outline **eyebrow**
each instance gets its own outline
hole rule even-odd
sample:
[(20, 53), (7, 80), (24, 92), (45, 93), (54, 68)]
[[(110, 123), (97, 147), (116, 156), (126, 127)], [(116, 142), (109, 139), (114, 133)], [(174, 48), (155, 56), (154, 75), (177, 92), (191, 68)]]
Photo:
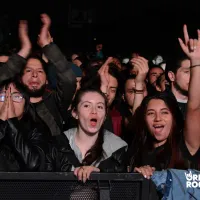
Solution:
[(127, 89), (127, 91), (135, 91), (135, 88), (130, 88), (132, 89)]
[(190, 66), (186, 67), (183, 67), (182, 70), (189, 70), (190, 68)]
[[(166, 110), (170, 111), (169, 110), (168, 108), (167, 108), (162, 108), (161, 111)], [(148, 109), (147, 112), (150, 111), (156, 111), (153, 109)]]
[(153, 72), (149, 74), (153, 75), (158, 74), (164, 74), (160, 72), (161, 73), (157, 72)]
[[(89, 101), (84, 101), (80, 102), (81, 106), (83, 103), (91, 103), (89, 104), (93, 103)], [(96, 104), (101, 104), (105, 105), (105, 103), (103, 102), (99, 102)]]
[[(25, 71), (27, 68), (30, 69), (34, 69), (32, 67), (27, 67), (29, 66), (25, 67)], [(38, 68), (35, 70), (42, 69), (43, 71), (45, 70), (41, 67), (42, 68)]]

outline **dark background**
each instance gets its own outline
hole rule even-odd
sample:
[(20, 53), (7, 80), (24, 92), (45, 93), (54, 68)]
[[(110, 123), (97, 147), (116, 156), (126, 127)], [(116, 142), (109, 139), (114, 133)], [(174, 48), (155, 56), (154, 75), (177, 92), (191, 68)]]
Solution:
[[(39, 32), (40, 23), (39, 14), (45, 12), (49, 14), (52, 20), (51, 33), (55, 41), (66, 54), (72, 51), (87, 51), (94, 50), (94, 46), (96, 42), (102, 42), (108, 54), (122, 53), (129, 56), (130, 51), (137, 51), (141, 52), (145, 55), (154, 55), (160, 53), (164, 56), (171, 54), (176, 51), (179, 46), (177, 38), (182, 36), (182, 27), (185, 22), (187, 24), (191, 36), (196, 37), (196, 29), (200, 27), (200, 1), (160, 0), (117, 0), (113, 1), (109, 0), (75, 0), (71, 1), (61, 0), (37, 0), (33, 1), (6, 1), (1, 5), (0, 22), (1, 32), (4, 38), (0, 37), (0, 43), (2, 47), (5, 43), (9, 43), (9, 46), (16, 46), (18, 41), (17, 34), (17, 25), (19, 19), (25, 19), (29, 20), (29, 33), (32, 41), (36, 45), (36, 39)], [(85, 17), (80, 14), (85, 12)]]

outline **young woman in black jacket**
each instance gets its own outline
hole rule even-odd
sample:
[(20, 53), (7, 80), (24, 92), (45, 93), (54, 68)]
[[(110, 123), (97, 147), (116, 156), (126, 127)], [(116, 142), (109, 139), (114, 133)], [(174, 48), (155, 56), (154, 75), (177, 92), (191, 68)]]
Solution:
[(74, 173), (78, 178), (84, 182), (89, 178), (91, 172), (121, 172), (126, 170), (124, 159), (127, 148), (127, 144), (120, 138), (116, 136), (112, 133), (108, 131), (103, 128), (103, 124), (106, 118), (107, 108), (107, 103), (105, 95), (100, 91), (92, 89), (83, 89), (78, 91), (72, 105), (72, 114), (75, 119), (78, 120), (78, 128), (70, 129), (60, 136), (55, 137), (56, 146), (51, 149), (51, 154), (47, 156), (47, 171), (74, 171)]

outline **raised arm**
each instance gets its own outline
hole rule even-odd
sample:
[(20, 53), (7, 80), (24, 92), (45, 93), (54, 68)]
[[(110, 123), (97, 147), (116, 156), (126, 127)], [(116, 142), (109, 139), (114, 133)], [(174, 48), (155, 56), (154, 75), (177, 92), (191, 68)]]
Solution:
[(184, 52), (189, 58), (191, 62), (190, 73), (189, 93), (187, 107), (186, 119), (185, 123), (184, 132), (185, 142), (189, 151), (193, 155), (196, 153), (200, 146), (200, 88), (199, 90), (200, 82), (200, 30), (196, 31), (198, 32), (198, 39), (191, 39), (188, 34), (187, 27), (185, 24), (183, 28), (184, 36), (184, 43), (179, 37), (179, 42), (181, 47)]
[(147, 60), (144, 58), (139, 56), (135, 58), (134, 58), (131, 60), (131, 64), (134, 65), (134, 69), (137, 75), (136, 74), (135, 83), (135, 95), (132, 111), (133, 115), (134, 114), (136, 109), (139, 107), (144, 97), (145, 83), (146, 76), (148, 72), (149, 69), (148, 64), (148, 60)]
[(43, 24), (38, 39), (38, 43), (39, 45), (42, 49), (46, 58), (55, 66), (56, 70), (56, 79), (57, 85), (56, 87), (55, 98), (62, 111), (65, 110), (67, 111), (67, 109), (71, 103), (73, 97), (76, 89), (76, 77), (72, 70), (72, 64), (69, 62), (67, 60), (60, 50), (57, 46), (57, 45), (52, 42), (51, 37), (49, 33), (49, 29), (50, 27), (51, 21), (48, 15), (46, 14), (42, 14), (41, 16), (41, 20)]
[(0, 68), (0, 83), (4, 81), (14, 77), (15, 76), (19, 73), (26, 63), (26, 60), (25, 60), (28, 56), (31, 50), (31, 43), (28, 36), (28, 28), (27, 21), (21, 20), (19, 24), (19, 37), (21, 44), (21, 48), (17, 54), (14, 54), (10, 56), (7, 62), (3, 63), (1, 63)]
[(101, 85), (100, 90), (107, 96), (108, 91), (109, 79), (109, 64), (113, 62), (113, 58), (112, 57), (108, 57), (104, 64), (101, 67), (98, 72), (101, 80)]

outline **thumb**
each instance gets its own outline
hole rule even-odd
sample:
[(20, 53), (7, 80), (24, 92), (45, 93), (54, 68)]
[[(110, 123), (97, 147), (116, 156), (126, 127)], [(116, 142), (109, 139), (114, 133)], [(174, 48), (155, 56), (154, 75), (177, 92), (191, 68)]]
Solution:
[(134, 170), (134, 172), (138, 172), (141, 173), (141, 170), (139, 168), (135, 167)]
[(95, 167), (94, 167), (93, 171), (96, 172), (100, 172), (100, 169)]
[(152, 167), (152, 170), (155, 171), (157, 169), (154, 167)]

